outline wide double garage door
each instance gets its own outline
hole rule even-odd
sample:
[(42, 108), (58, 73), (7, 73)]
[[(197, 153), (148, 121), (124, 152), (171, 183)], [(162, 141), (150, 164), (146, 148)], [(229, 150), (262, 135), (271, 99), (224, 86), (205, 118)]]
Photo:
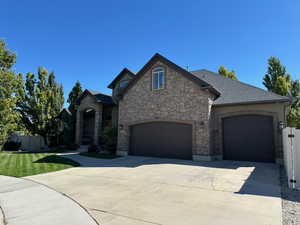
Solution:
[(272, 117), (268, 116), (254, 115), (245, 115), (241, 116), (236, 116), (223, 119), (223, 158), (229, 160), (251, 161), (262, 162), (274, 162), (275, 158), (274, 143), (273, 121)]
[(130, 150), (129, 154), (134, 155), (141, 156), (160, 157), (169, 158), (188, 159), (192, 159), (192, 126), (188, 124), (181, 123), (165, 122), (152, 122), (150, 123), (146, 123), (135, 125), (131, 127), (130, 144)]
[[(222, 122), (223, 132), (223, 159), (230, 160), (264, 162), (274, 162), (275, 160), (273, 122), (273, 118), (269, 116), (255, 115), (242, 115), (232, 117), (224, 118)], [(129, 154), (133, 155), (142, 156), (159, 157), (185, 159), (192, 159), (192, 125), (182, 123), (160, 122), (152, 122), (135, 125), (131, 127), (130, 144), (130, 149)]]

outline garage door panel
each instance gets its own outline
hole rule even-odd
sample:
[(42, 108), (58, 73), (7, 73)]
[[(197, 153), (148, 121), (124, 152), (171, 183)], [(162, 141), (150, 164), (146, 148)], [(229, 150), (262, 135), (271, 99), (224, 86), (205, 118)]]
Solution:
[(246, 115), (240, 116), (231, 117), (223, 119), (223, 153), (224, 159), (235, 160), (249, 161), (268, 162), (274, 162), (274, 150), (273, 127), (273, 121), (272, 117), (268, 116), (252, 115)]
[(136, 125), (131, 127), (130, 154), (134, 155), (171, 158), (188, 159), (192, 159), (192, 126), (188, 124), (179, 123), (157, 122), (148, 123)]

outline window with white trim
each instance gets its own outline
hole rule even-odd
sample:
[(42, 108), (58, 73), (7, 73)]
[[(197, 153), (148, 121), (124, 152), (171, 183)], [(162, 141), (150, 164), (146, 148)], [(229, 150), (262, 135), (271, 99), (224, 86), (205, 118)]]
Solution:
[(162, 89), (164, 88), (165, 78), (165, 73), (164, 68), (158, 67), (160, 68), (156, 68), (152, 70), (152, 89), (155, 90)]

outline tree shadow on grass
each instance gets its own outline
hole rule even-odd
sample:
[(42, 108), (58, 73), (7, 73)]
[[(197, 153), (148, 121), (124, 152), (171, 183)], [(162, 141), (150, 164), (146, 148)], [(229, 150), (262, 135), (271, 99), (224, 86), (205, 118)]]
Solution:
[(75, 167), (81, 166), (80, 165), (80, 164), (70, 159), (69, 159), (55, 155), (51, 155), (44, 157), (35, 161), (34, 163), (42, 163), (59, 164), (69, 165)]

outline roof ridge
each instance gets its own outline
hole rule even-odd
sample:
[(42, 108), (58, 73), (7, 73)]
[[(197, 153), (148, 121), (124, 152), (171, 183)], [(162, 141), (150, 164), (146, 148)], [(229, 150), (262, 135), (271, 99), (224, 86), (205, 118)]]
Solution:
[(199, 70), (191, 71), (191, 73), (193, 72), (202, 71), (206, 71), (210, 73), (211, 73), (216, 76), (220, 76), (221, 79), (222, 77), (222, 79), (231, 81), (236, 82), (249, 87), (255, 88), (261, 91), (267, 92), (267, 93), (283, 98), (287, 98), (288, 100), (288, 97), (287, 96), (283, 96), (275, 93), (271, 91), (266, 90), (250, 84), (237, 80), (234, 80), (230, 78), (223, 76), (215, 72), (205, 69), (201, 69)]

